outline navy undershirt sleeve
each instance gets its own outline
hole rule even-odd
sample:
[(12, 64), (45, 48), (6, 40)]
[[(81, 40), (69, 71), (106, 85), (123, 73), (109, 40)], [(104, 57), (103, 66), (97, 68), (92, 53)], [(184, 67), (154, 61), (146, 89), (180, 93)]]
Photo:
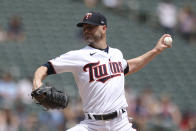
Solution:
[(51, 63), (49, 62), (46, 63), (41, 66), (44, 66), (48, 68), (47, 73), (47, 75), (56, 74), (56, 73)]
[(124, 72), (125, 76), (129, 71), (129, 66), (127, 62), (127, 67), (125, 68)]

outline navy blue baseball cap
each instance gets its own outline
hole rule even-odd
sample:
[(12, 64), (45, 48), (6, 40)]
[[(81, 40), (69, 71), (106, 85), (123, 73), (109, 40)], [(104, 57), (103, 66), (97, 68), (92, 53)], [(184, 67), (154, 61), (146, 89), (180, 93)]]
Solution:
[(107, 20), (105, 16), (100, 13), (96, 12), (89, 12), (88, 14), (87, 12), (83, 19), (81, 23), (80, 21), (77, 25), (77, 27), (83, 27), (84, 23), (85, 24), (98, 25), (96, 26), (101, 25), (106, 25), (107, 27)]

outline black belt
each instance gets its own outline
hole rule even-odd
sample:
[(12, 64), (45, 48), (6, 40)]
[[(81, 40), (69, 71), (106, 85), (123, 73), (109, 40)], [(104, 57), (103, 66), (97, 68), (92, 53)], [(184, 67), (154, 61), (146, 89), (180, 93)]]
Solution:
[[(118, 114), (117, 111), (107, 114), (101, 115), (94, 115), (92, 116), (96, 119), (94, 120), (107, 120), (116, 118)], [(121, 109), (122, 113), (127, 112), (123, 109)], [(88, 119), (92, 119), (89, 114), (88, 115)]]

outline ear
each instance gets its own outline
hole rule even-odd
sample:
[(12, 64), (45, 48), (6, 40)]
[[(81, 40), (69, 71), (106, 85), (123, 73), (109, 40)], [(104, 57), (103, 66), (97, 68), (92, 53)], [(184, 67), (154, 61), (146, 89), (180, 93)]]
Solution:
[(105, 24), (103, 27), (103, 30), (106, 30), (107, 28)]

